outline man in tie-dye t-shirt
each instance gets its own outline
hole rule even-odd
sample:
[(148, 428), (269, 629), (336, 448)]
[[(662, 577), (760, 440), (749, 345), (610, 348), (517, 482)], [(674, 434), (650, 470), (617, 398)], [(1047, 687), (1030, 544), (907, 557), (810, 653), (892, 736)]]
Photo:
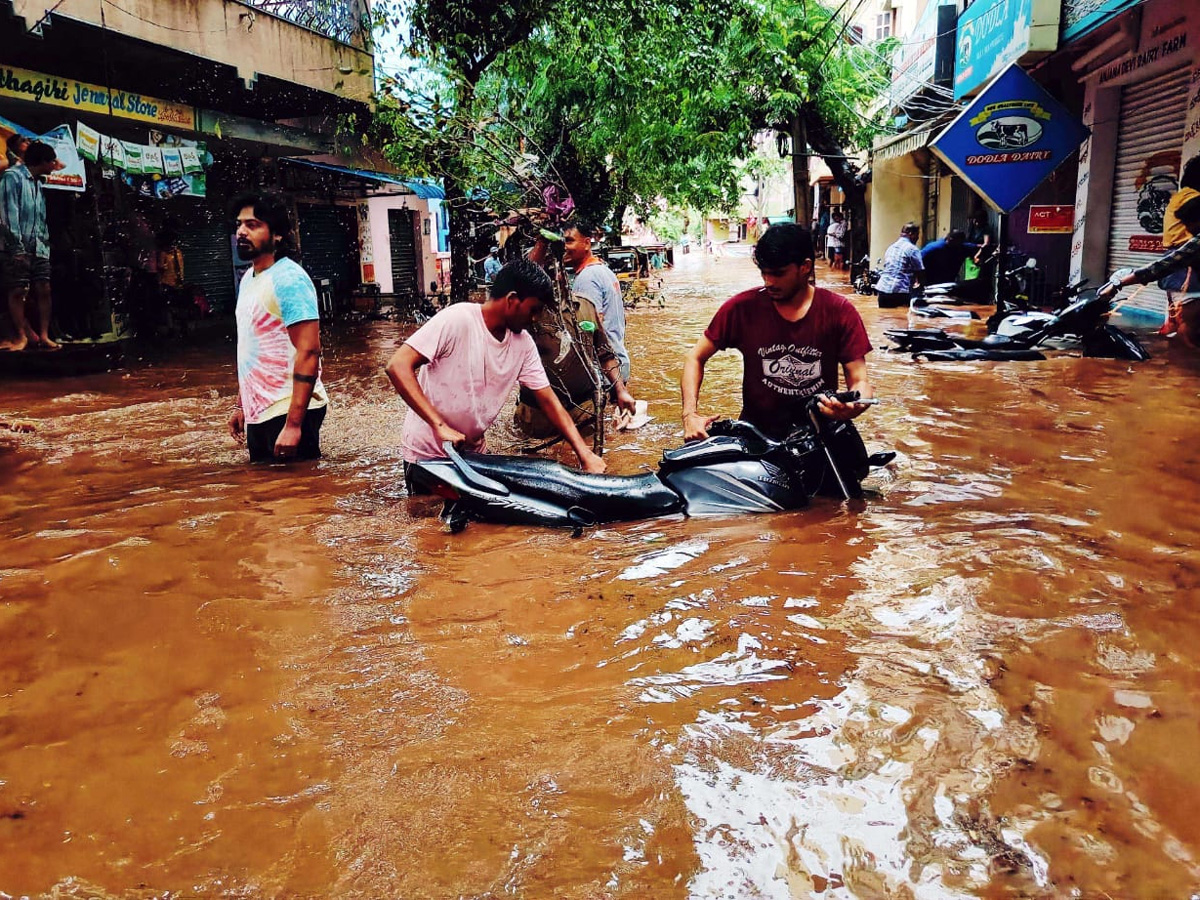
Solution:
[(285, 256), (292, 231), (291, 216), (285, 200), (270, 193), (253, 193), (236, 198), (232, 206), (236, 218), (238, 255), (252, 261), (252, 268), (242, 277), (236, 310), (238, 342), (237, 361), (240, 398), (229, 420), (229, 431), (236, 440), (245, 440), (252, 463), (278, 459), (311, 459), (320, 456), (319, 434), (329, 400), (320, 378), (320, 343), (318, 301), (312, 280), (296, 262)]

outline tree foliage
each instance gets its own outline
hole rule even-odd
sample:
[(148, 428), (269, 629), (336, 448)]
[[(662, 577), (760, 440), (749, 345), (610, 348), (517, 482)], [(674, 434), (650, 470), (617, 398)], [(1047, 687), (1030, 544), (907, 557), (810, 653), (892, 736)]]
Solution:
[(488, 195), (496, 204), (519, 201), (520, 189), (538, 178), (566, 186), (583, 215), (618, 222), (626, 207), (650, 216), (665, 202), (705, 210), (731, 210), (738, 205), (744, 160), (752, 156), (754, 134), (764, 129), (794, 130), (801, 121), (815, 150), (827, 159), (840, 184), (862, 196), (861, 179), (848, 151), (867, 146), (881, 128), (864, 113), (890, 81), (885, 55), (848, 40), (847, 3), (835, 7), (808, 0), (620, 0), (583, 7), (557, 0), (386, 0), (376, 8), (418, 66), (386, 79), (377, 120), (390, 159), (413, 174), (440, 177), (455, 185), (461, 200)]

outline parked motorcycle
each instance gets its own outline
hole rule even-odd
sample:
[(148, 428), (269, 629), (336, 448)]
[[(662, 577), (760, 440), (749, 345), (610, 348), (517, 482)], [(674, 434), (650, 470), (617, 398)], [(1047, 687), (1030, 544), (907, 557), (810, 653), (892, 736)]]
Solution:
[(857, 294), (868, 296), (877, 292), (876, 286), (881, 276), (880, 269), (871, 269), (869, 255), (865, 255), (856, 263), (852, 264), (850, 275), (851, 285)]
[[(724, 420), (712, 424), (707, 438), (665, 452), (656, 473), (629, 476), (591, 475), (545, 459), (457, 452), (450, 443), (443, 445), (448, 457), (414, 463), (408, 473), (415, 492), (438, 495), (445, 501), (442, 516), (452, 532), (461, 531), (470, 520), (572, 528), (577, 536), (583, 528), (609, 522), (630, 521), (681, 513), (692, 517), (774, 512), (802, 508), (815, 496), (862, 497), (861, 483), (871, 468), (886, 465), (896, 456), (894, 452), (869, 454), (852, 422), (824, 418), (814, 397), (806, 407), (807, 420), (783, 440), (774, 440), (746, 421)], [(843, 402), (859, 401), (857, 391), (834, 395)]]
[(995, 324), (996, 332), (978, 341), (939, 330), (896, 330), (884, 332), (897, 350), (932, 360), (1043, 360), (1042, 349), (1081, 350), (1084, 356), (1142, 361), (1151, 358), (1136, 337), (1107, 322), (1113, 309), (1115, 296), (1099, 296), (1095, 290), (1083, 290), (1087, 282), (1080, 282), (1063, 290), (1066, 306), (1052, 313), (1011, 312)]
[[(1001, 272), (997, 307), (1006, 309), (1006, 313), (1015, 310), (1025, 310), (1029, 308), (1033, 280), (1038, 271), (1036, 258), (1027, 258), (1015, 251), (1005, 256), (1009, 260), (1024, 259), (1020, 264)], [(914, 302), (914, 307), (930, 304), (991, 304), (991, 279), (980, 278), (965, 282), (948, 282), (926, 286)]]

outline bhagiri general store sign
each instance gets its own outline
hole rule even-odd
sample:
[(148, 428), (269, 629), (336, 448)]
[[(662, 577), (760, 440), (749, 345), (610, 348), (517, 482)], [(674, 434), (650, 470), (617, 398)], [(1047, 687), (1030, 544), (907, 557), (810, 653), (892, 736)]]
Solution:
[(194, 107), (150, 97), (135, 92), (112, 90), (102, 86), (12, 67), (0, 66), (0, 96), (35, 103), (69, 108), (79, 111), (108, 115), (189, 130), (196, 130), (196, 117)]

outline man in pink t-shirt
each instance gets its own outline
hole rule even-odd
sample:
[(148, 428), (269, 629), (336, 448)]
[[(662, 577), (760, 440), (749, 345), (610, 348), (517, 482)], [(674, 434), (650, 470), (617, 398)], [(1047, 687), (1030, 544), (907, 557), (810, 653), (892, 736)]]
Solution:
[(402, 432), (402, 451), (406, 472), (410, 463), (444, 456), (443, 441), (476, 452), (486, 451), (485, 434), (518, 383), (533, 393), (540, 408), (573, 448), (585, 472), (603, 473), (607, 465), (590, 449), (550, 387), (533, 338), (526, 330), (554, 292), (546, 271), (526, 259), (504, 265), (490, 286), (490, 297), (481, 305), (460, 302), (438, 313), (398, 349), (387, 366), (389, 379), (410, 408)]
[(858, 310), (844, 297), (812, 284), (814, 250), (810, 233), (794, 223), (771, 226), (753, 252), (765, 286), (742, 292), (724, 303), (685, 361), (681, 386), (685, 440), (702, 439), (715, 418), (698, 412), (699, 392), (707, 360), (720, 350), (736, 349), (744, 356), (742, 418), (773, 437), (782, 438), (803, 419), (806, 404), (812, 396), (822, 395), (819, 408), (826, 417), (849, 420), (866, 410), (865, 403), (841, 403), (831, 395), (838, 390), (839, 365), (845, 377), (847, 390), (858, 390), (864, 399), (873, 397), (865, 357), (872, 347)]

